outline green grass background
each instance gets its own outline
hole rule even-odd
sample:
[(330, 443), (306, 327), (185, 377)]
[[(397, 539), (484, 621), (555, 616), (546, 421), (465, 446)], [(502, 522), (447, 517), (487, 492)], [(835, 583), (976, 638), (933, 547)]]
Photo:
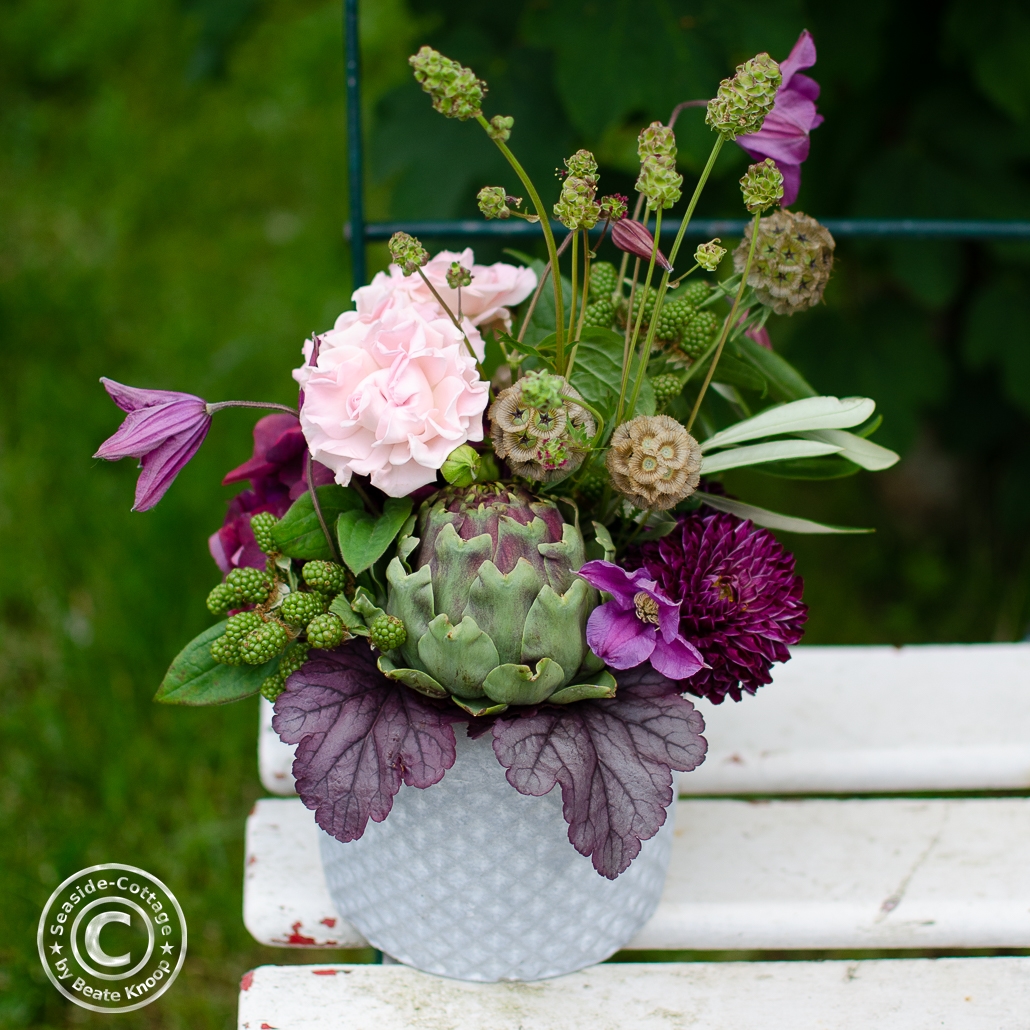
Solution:
[[(208, 622), (202, 597), (218, 577), (204, 546), (225, 511), (220, 476), (250, 453), (249, 416), (222, 414), (202, 450), (153, 513), (130, 514), (135, 469), (89, 458), (120, 420), (97, 378), (203, 394), (289, 401), (300, 342), (345, 309), (352, 284), (340, 227), (347, 213), (340, 5), (319, 0), (11, 0), (0, 8), (0, 1006), (0, 1028), (102, 1025), (106, 1020), (65, 1003), (45, 979), (35, 954), (35, 920), (54, 885), (81, 867), (110, 860), (143, 866), (175, 891), (189, 919), (190, 951), (181, 979), (157, 1004), (118, 1019), (123, 1027), (232, 1027), (239, 975), (260, 962), (305, 961), (305, 953), (259, 948), (241, 924), (242, 822), (260, 790), (255, 771), (256, 705), (250, 702), (211, 711), (163, 710), (149, 700), (172, 655)], [(1023, 5), (1005, 0), (920, 5), (804, 3), (532, 0), (497, 6), (426, 0), (366, 0), (361, 21), (369, 156), (367, 200), (372, 217), (473, 215), (475, 190), (487, 182), (515, 186), (474, 128), (440, 120), (408, 78), (404, 57), (426, 40), (474, 66), (492, 84), (488, 111), (516, 114), (515, 146), (545, 191), (555, 192), (551, 171), (577, 145), (597, 151), (607, 188), (630, 192), (635, 131), (682, 99), (707, 95), (736, 62), (763, 48), (782, 58), (804, 25), (816, 34), (826, 124), (815, 132), (799, 207), (817, 215), (1020, 217), (1030, 216), (1030, 23)], [(880, 437), (906, 458), (888, 475), (803, 485), (738, 473), (731, 489), (760, 504), (829, 521), (876, 526), (872, 538), (792, 539), (811, 605), (810, 643), (1021, 639), (1030, 616), (1026, 505), (1030, 499), (1030, 333), (1026, 316), (1027, 245), (843, 241), (825, 308), (794, 320), (773, 320), (773, 339), (823, 391), (876, 396), (887, 419)], [(738, 216), (735, 182), (747, 159), (728, 147), (700, 214)], [(698, 119), (678, 125), (684, 172), (696, 172), (708, 144)]]

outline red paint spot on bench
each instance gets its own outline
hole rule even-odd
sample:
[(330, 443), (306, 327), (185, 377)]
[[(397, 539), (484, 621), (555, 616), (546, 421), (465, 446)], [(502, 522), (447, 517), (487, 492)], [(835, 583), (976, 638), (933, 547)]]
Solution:
[(314, 975), (327, 976), (334, 976), (337, 974), (337, 970), (333, 969), (317, 969), (312, 971)]
[(298, 932), (303, 922), (297, 920), (291, 927), (291, 933), (286, 942), (291, 945), (314, 945), (316, 942), (314, 938), (302, 935)]
[(334, 918), (327, 917), (320, 920), (321, 924), (331, 928), (335, 927), (336, 921), (338, 921)]
[(252, 985), (254, 977), (254, 971), (248, 971), (243, 976), (240, 983), (240, 988), (243, 992), (249, 990)]

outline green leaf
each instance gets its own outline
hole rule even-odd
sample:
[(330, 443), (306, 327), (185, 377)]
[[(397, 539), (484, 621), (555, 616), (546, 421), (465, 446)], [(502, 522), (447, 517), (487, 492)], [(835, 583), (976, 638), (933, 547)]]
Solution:
[(342, 591), (334, 598), (329, 607), (329, 611), (338, 616), (352, 635), (369, 636), (369, 631), (364, 619), (352, 608), (345, 595)]
[(776, 400), (785, 402), (816, 396), (817, 392), (792, 365), (777, 353), (759, 345), (748, 337), (742, 336), (733, 343), (738, 357), (752, 366), (767, 382), (769, 394)]
[(768, 384), (765, 378), (749, 364), (724, 353), (720, 359), (713, 377), (714, 381), (758, 392), (764, 396), (768, 390)]
[(829, 429), (802, 433), (805, 438), (832, 443), (842, 448), (841, 456), (869, 471), (880, 471), (890, 468), (900, 460), (900, 456), (895, 452), (872, 442), (856, 434), (840, 430)]
[[(296, 501), (273, 529), (273, 538), (284, 555), (291, 558), (314, 560), (336, 560), (326, 539), (313, 506), (310, 493), (306, 492)], [(352, 490), (333, 484), (316, 488), (319, 504), (327, 526), (331, 529), (341, 513), (363, 507), (360, 497)]]
[(838, 453), (841, 449), (835, 445), (815, 441), (797, 440), (783, 440), (735, 448), (704, 457), (701, 470), (702, 474), (709, 475), (729, 469), (788, 459), (811, 457)]
[(700, 495), (702, 503), (716, 510), (729, 513), (751, 521), (756, 525), (787, 532), (803, 534), (867, 534), (875, 531), (872, 529), (837, 526), (780, 514), (727, 497), (705, 493)]
[(174, 659), (153, 699), (161, 703), (200, 706), (224, 704), (249, 697), (257, 693), (264, 679), (274, 674), (279, 664), (279, 656), (260, 666), (229, 666), (216, 662), (211, 655), (210, 643), (225, 632), (226, 621), (223, 620), (207, 629), (188, 644)]
[[(607, 424), (611, 423), (617, 406), (622, 377), (624, 346), (623, 336), (605, 328), (591, 327), (584, 329), (577, 349), (575, 364), (570, 381), (572, 386), (579, 391), (587, 402), (599, 409)], [(655, 410), (655, 398), (650, 382), (645, 379), (638, 400), (636, 414), (654, 415)], [(626, 395), (631, 395), (640, 361), (634, 356)]]
[(337, 536), (343, 561), (356, 576), (369, 568), (384, 555), (403, 527), (411, 512), (413, 501), (409, 498), (386, 498), (381, 516), (376, 517), (363, 510), (345, 511), (340, 515), (336, 524)]
[(784, 479), (818, 481), (845, 478), (856, 474), (861, 471), (860, 466), (844, 458), (842, 454), (829, 455), (772, 462), (755, 466), (755, 471), (761, 474)]
[(867, 398), (856, 397), (840, 399), (827, 396), (817, 396), (771, 407), (750, 418), (736, 423), (706, 439), (701, 445), (702, 451), (750, 440), (790, 433), (815, 430), (848, 428), (866, 421), (875, 409), (875, 402)]

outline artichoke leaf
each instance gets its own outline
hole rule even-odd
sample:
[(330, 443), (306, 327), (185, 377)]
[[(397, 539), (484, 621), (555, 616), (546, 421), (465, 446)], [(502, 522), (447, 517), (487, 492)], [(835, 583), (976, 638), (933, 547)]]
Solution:
[(424, 695), (435, 698), (445, 698), (449, 696), (447, 691), (432, 677), (419, 670), (398, 667), (385, 656), (381, 656), (377, 663), (380, 672), (389, 679), (400, 682)]
[(577, 577), (564, 594), (558, 594), (549, 586), (543, 586), (526, 618), (522, 636), (521, 661), (529, 664), (547, 656), (569, 672), (578, 670), (586, 655), (585, 627), (587, 616), (597, 599), (596, 591), (582, 578)]
[(610, 698), (616, 696), (617, 684), (611, 673), (606, 671), (593, 678), (594, 682), (574, 684), (561, 689), (547, 699), (548, 703), (555, 704), (565, 704), (581, 700)]
[(595, 538), (598, 544), (602, 547), (604, 552), (603, 559), (609, 562), (614, 561), (616, 550), (613, 540), (609, 531), (605, 525), (595, 521), (591, 523), (595, 532)]
[[(351, 605), (352, 609), (364, 619), (367, 625), (385, 612), (378, 606), (371, 594), (365, 587), (358, 587)], [(343, 618), (338, 610), (336, 614)]]
[(542, 575), (528, 560), (520, 557), (509, 573), (503, 575), (492, 561), (483, 562), (476, 579), (471, 586), (465, 614), (475, 619), (477, 624), (488, 634), (496, 647), (500, 664), (517, 663), (522, 660), (522, 636), (527, 615), (544, 584)]
[(430, 674), (450, 690), (466, 698), (482, 697), (484, 692), (483, 683), (487, 676), (499, 663), (497, 650), (489, 636), (481, 630), (473, 618), (467, 616), (455, 627), (446, 614), (441, 613), (429, 623), (427, 631), (418, 642), (418, 651), (421, 662)]
[(561, 542), (539, 544), (538, 549), (545, 560), (545, 573), (550, 584), (557, 593), (565, 593), (576, 578), (573, 571), (581, 567), (586, 560), (585, 545), (582, 533), (575, 527), (567, 523), (563, 526)]
[(436, 613), (448, 615), (452, 623), (457, 624), (462, 618), (466, 607), (470, 587), (483, 563), (491, 558), (493, 542), (489, 532), (466, 539), (460, 538), (453, 524), (448, 523), (440, 530), (433, 547), (432, 565), (437, 571), (434, 586), (434, 604)]
[(393, 557), (387, 569), (387, 579), (389, 590), (387, 605), (387, 613), (400, 619), (404, 624), (408, 637), (399, 650), (404, 660), (411, 668), (423, 669), (423, 664), (419, 657), (418, 642), (427, 631), (429, 624), (436, 616), (430, 566), (426, 565), (412, 573), (407, 573), (399, 558)]
[(565, 672), (558, 663), (544, 656), (537, 664), (535, 673), (528, 665), (507, 664), (498, 666), (486, 677), (483, 686), (487, 696), (500, 703), (523, 705), (537, 704), (545, 700), (562, 685), (566, 678)]
[(592, 678), (597, 673), (605, 669), (605, 662), (588, 647), (585, 650), (583, 661), (573, 680), (574, 683), (586, 683), (595, 682)]
[(498, 714), (505, 711), (509, 706), (503, 703), (496, 703), (488, 699), (480, 699), (464, 698), (452, 695), (451, 700), (460, 708), (472, 716), (488, 716)]

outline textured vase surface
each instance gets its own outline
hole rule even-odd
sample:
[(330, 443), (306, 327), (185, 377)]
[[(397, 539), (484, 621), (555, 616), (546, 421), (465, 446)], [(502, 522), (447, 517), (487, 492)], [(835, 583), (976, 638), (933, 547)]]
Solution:
[(493, 752), (489, 734), (471, 741), (459, 730), (456, 762), (439, 783), (424, 790), (402, 786), (386, 821), (369, 824), (361, 840), (343, 844), (322, 831), (320, 838), (322, 859), (329, 890), (339, 913), (361, 931), (372, 945), (402, 963), (439, 975), (470, 981), (535, 980), (562, 975), (606, 959), (633, 938), (654, 912), (662, 893), (671, 851), (674, 804), (659, 834), (642, 844), (641, 853), (614, 882), (599, 875), (569, 842), (559, 786), (540, 798), (523, 796), (510, 786)]

